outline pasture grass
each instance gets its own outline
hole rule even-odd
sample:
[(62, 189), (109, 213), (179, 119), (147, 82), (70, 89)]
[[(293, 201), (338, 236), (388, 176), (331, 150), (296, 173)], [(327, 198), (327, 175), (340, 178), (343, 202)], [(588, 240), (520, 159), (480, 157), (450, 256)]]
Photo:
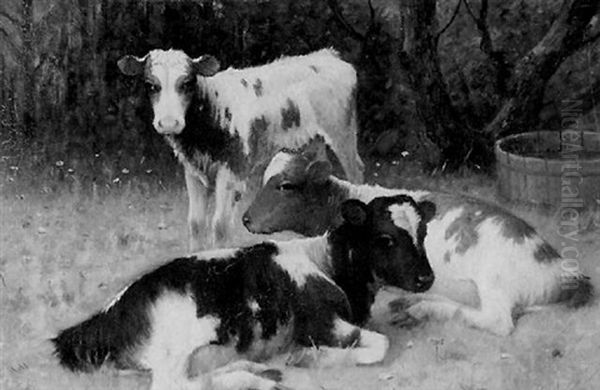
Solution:
[[(146, 389), (150, 378), (144, 373), (105, 368), (94, 374), (72, 374), (58, 367), (47, 340), (59, 330), (77, 323), (102, 307), (133, 278), (166, 260), (187, 253), (187, 197), (180, 175), (166, 186), (137, 176), (94, 189), (92, 182), (75, 186), (41, 176), (35, 186), (35, 176), (29, 176), (27, 187), (18, 183), (20, 178), (9, 172), (3, 178), (0, 200), (0, 330), (1, 389)], [(558, 306), (522, 316), (513, 335), (503, 338), (465, 327), (456, 321), (421, 323), (410, 329), (391, 326), (387, 303), (396, 296), (388, 290), (378, 295), (369, 327), (387, 334), (391, 341), (391, 348), (384, 363), (378, 366), (351, 368), (285, 368), (286, 384), (298, 389), (443, 389), (470, 390), (497, 389), (590, 390), (600, 388), (600, 309), (597, 300), (589, 307), (571, 310)], [(389, 186), (430, 187), (456, 192), (464, 192), (496, 201), (494, 180), (488, 176), (466, 172), (450, 175), (425, 176), (399, 164), (382, 163), (369, 165), (369, 181)], [(600, 227), (596, 226), (594, 214), (583, 215), (577, 244), (580, 265), (596, 286), (600, 286)], [(557, 233), (558, 217), (550, 212), (541, 213), (530, 207), (510, 205), (511, 210), (528, 221), (560, 250), (561, 238)], [(241, 231), (233, 232), (228, 242), (249, 241)], [(279, 357), (272, 364), (282, 367), (286, 357)]]

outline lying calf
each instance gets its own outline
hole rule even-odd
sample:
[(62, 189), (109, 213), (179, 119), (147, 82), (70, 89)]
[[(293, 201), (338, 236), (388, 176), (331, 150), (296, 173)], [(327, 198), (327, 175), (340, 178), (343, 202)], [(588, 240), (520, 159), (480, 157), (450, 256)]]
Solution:
[[(57, 355), (62, 365), (74, 371), (90, 371), (108, 362), (152, 370), (152, 389), (177, 389), (208, 386), (236, 389), (243, 388), (268, 389), (277, 388), (276, 378), (264, 378), (262, 365), (249, 362), (266, 359), (293, 346), (317, 347), (327, 359), (343, 358), (354, 364), (370, 364), (382, 361), (388, 347), (388, 339), (383, 335), (356, 326), (367, 318), (374, 295), (368, 288), (374, 272), (381, 277), (394, 276), (385, 282), (413, 291), (424, 291), (432, 285), (433, 275), (422, 249), (423, 224), (401, 228), (387, 222), (376, 220), (385, 208), (397, 207), (399, 215), (405, 213), (407, 222), (416, 214), (427, 217), (421, 209), (430, 210), (426, 205), (419, 205), (404, 196), (381, 202), (375, 199), (369, 207), (358, 201), (350, 200), (341, 205), (344, 223), (338, 228), (321, 237), (279, 242), (267, 242), (244, 248), (206, 251), (172, 261), (142, 276), (118, 294), (105, 309), (79, 324), (61, 332), (53, 341)], [(391, 235), (402, 237), (411, 248), (402, 259), (396, 257), (399, 250), (387, 240)], [(417, 239), (407, 234), (416, 228), (420, 232)]]
[[(501, 335), (508, 335), (514, 328), (512, 313), (517, 309), (562, 301), (576, 307), (589, 301), (593, 289), (589, 281), (578, 269), (563, 269), (559, 254), (526, 222), (498, 206), (467, 196), (421, 191), (411, 191), (366, 185), (355, 185), (331, 176), (331, 165), (327, 160), (322, 142), (315, 138), (303, 152), (282, 151), (274, 157), (263, 179), (263, 187), (243, 217), (244, 225), (253, 233), (263, 233), (290, 230), (306, 235), (319, 234), (339, 224), (338, 208), (345, 199), (356, 198), (366, 202), (378, 196), (405, 194), (419, 201), (430, 201), (436, 206), (436, 215), (427, 225), (427, 232), (424, 242), (425, 251), (435, 274), (437, 284), (453, 284), (449, 281), (467, 281), (475, 285), (479, 307), (460, 304), (445, 297), (419, 297), (408, 310), (413, 317), (422, 318), (428, 315), (444, 319), (458, 314), (470, 325)], [(391, 207), (386, 217), (402, 225), (407, 223), (415, 225), (420, 215), (407, 213), (398, 215)]]

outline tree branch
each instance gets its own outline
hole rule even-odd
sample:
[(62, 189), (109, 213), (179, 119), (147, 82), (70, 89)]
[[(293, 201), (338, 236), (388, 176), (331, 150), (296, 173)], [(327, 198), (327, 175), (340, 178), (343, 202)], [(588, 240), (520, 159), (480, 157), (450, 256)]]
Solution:
[[(590, 111), (600, 104), (600, 78), (595, 80), (592, 84), (575, 92), (566, 99), (559, 99), (562, 100), (568, 100), (572, 102), (582, 102), (577, 107), (577, 108), (582, 116)], [(540, 114), (540, 128), (548, 129), (547, 128), (560, 128), (561, 114), (560, 109), (554, 104), (549, 103), (547, 109), (544, 109)]]
[(11, 15), (7, 12), (3, 10), (0, 10), (0, 17), (3, 17), (7, 19), (13, 24), (16, 26), (20, 26), (21, 22), (15, 17)]
[(453, 14), (446, 25), (437, 33), (435, 38), (437, 42), (443, 34), (452, 24), (457, 16), (461, 6), (463, 0), (458, 0), (454, 11)]
[(462, 0), (464, 3), (468, 13), (474, 21), (478, 30), (479, 30), (481, 37), (480, 49), (489, 57), (496, 69), (496, 91), (502, 96), (506, 94), (508, 80), (509, 80), (512, 67), (506, 59), (506, 55), (505, 51), (495, 49), (493, 43), (487, 20), (489, 7), (488, 0), (481, 0), (481, 4), (478, 17), (474, 12), (469, 4), (468, 0)]
[(372, 4), (372, 0), (368, 0), (368, 2), (370, 13), (370, 18), (371, 24), (373, 24), (375, 20), (375, 10)]
[(19, 56), (20, 52), (20, 48), (15, 44), (13, 40), (13, 36), (6, 31), (5, 29), (1, 28), (0, 27), (0, 32), (9, 46), (16, 52), (17, 56)]
[(595, 41), (599, 38), (600, 38), (600, 30), (599, 30), (595, 32), (597, 33), (590, 33), (584, 38), (582, 42), (582, 46), (585, 46)]
[(488, 4), (488, 0), (481, 0), (481, 5), (479, 13), (477, 17), (469, 5), (468, 0), (462, 0), (469, 14), (475, 23), (481, 35), (481, 42), (480, 46), (483, 52), (491, 56), (492, 53), (494, 53), (493, 45), (490, 32), (487, 24)]
[[(345, 30), (349, 32), (352, 37), (360, 41), (364, 41), (366, 36), (365, 34), (362, 34), (352, 27), (346, 20), (342, 14), (341, 9), (337, 0), (327, 0), (328, 4), (334, 15), (337, 21)], [(369, 0), (369, 4), (372, 10), (371, 2)]]
[(597, 12), (600, 4), (600, 0), (563, 0), (563, 4), (550, 28), (540, 41), (515, 64), (513, 76), (511, 82), (510, 95), (503, 105), (494, 119), (486, 127), (485, 131), (495, 138), (504, 135), (514, 134), (525, 129), (535, 129), (539, 124), (539, 115), (542, 108), (545, 88), (548, 81), (556, 71), (563, 61), (581, 48), (586, 40), (586, 33), (588, 25)]

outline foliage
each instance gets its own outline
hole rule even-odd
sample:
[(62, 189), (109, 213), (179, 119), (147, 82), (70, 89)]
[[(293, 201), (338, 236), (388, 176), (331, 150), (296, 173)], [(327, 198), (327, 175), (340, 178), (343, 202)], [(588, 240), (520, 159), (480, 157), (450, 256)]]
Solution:
[[(363, 154), (383, 154), (420, 151), (416, 158), (427, 159), (431, 152), (425, 140), (417, 136), (423, 125), (415, 114), (415, 96), (397, 62), (397, 40), (402, 33), (398, 1), (391, 0), (355, 0), (340, 2), (337, 16), (331, 9), (332, 0), (185, 0), (181, 1), (87, 0), (15, 0), (0, 4), (0, 40), (3, 54), (0, 60), (0, 110), (2, 171), (7, 172), (11, 166), (27, 165), (34, 169), (42, 169), (60, 160), (68, 167), (89, 170), (87, 181), (103, 176), (102, 170), (153, 169), (171, 175), (177, 168), (169, 150), (152, 128), (140, 83), (121, 76), (115, 64), (119, 57), (127, 53), (142, 55), (152, 48), (180, 48), (192, 55), (210, 53), (217, 56), (224, 67), (260, 64), (284, 55), (302, 54), (325, 46), (332, 46), (357, 67), (359, 74), (358, 104)], [(469, 127), (480, 128), (498, 109), (498, 92), (494, 87), (490, 61), (480, 48), (480, 34), (463, 5), (453, 19), (456, 2), (438, 2), (438, 19), (441, 26), (451, 20), (440, 39), (439, 50), (442, 70), (453, 102)], [(559, 0), (530, 2), (519, 0), (504, 2), (493, 0), (489, 7), (489, 31), (495, 47), (505, 52), (507, 60), (512, 63), (533, 46), (547, 30), (560, 4)], [(600, 70), (600, 49), (593, 45), (585, 52), (579, 53), (564, 65), (551, 81), (546, 97), (546, 115), (548, 124), (557, 125), (557, 101), (585, 88)], [(101, 168), (91, 157), (99, 153), (106, 159)], [(478, 4), (471, 0), (471, 7), (476, 11)]]

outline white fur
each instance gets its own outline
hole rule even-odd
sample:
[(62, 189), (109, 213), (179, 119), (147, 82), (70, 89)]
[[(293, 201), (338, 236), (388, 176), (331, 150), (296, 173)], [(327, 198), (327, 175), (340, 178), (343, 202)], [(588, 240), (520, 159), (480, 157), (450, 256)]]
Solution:
[[(220, 235), (225, 235), (228, 227), (238, 223), (235, 218), (241, 214), (238, 211), (239, 205), (235, 198), (235, 192), (242, 194), (246, 192), (246, 182), (233, 173), (226, 165), (221, 165), (218, 170), (216, 179), (215, 190), (215, 208), (211, 223), (211, 233), (215, 234), (218, 230)], [(214, 244), (217, 242), (208, 242)]]
[(420, 216), (412, 205), (405, 203), (400, 204), (396, 203), (396, 204), (391, 205), (388, 209), (390, 213), (392, 220), (397, 227), (403, 229), (407, 231), (411, 237), (415, 245), (418, 245), (417, 240), (417, 232), (418, 226), (421, 220)]
[[(512, 314), (515, 309), (526, 309), (532, 306), (547, 304), (553, 302), (560, 290), (561, 274), (560, 261), (540, 262), (534, 256), (536, 249), (545, 241), (537, 234), (520, 242), (505, 236), (503, 221), (504, 216), (492, 215), (483, 220), (476, 229), (478, 237), (475, 244), (463, 253), (459, 250), (459, 238), (456, 233), (446, 239), (448, 228), (466, 211), (463, 207), (455, 207), (439, 213), (428, 224), (424, 244), (428, 259), (436, 277), (432, 290), (444, 295), (443, 289), (438, 285), (450, 285), (460, 282), (473, 282), (476, 286), (479, 297), (480, 307), (476, 308), (447, 299), (443, 300), (427, 299), (414, 305), (408, 310), (411, 315), (421, 318), (427, 316), (446, 319), (457, 315), (469, 325), (490, 331), (500, 335), (508, 335), (514, 328)], [(357, 185), (332, 177), (332, 182), (348, 191), (348, 198), (358, 198), (366, 203), (379, 196), (391, 196), (399, 194), (406, 194), (418, 200), (428, 199), (434, 202), (439, 199), (449, 199), (451, 195), (383, 188), (378, 186)], [(396, 218), (399, 225), (415, 225), (409, 222), (410, 218)]]
[(175, 50), (161, 51), (163, 50), (153, 50), (149, 53), (148, 60), (150, 63), (150, 72), (158, 81), (161, 88), (157, 99), (153, 104), (154, 117), (153, 122), (154, 127), (160, 134), (176, 134), (182, 131), (185, 126), (185, 112), (188, 106), (184, 101), (183, 97), (176, 89), (176, 83), (189, 74), (189, 58), (185, 53)]
[[(357, 123), (354, 105), (354, 97), (357, 79), (355, 70), (351, 65), (339, 59), (338, 55), (333, 49), (325, 49), (303, 56), (285, 57), (265, 65), (241, 69), (228, 69), (209, 77), (198, 77), (199, 90), (209, 100), (220, 126), (230, 134), (240, 136), (245, 156), (252, 152), (258, 160), (269, 158), (273, 150), (300, 147), (317, 135), (321, 135), (337, 156), (348, 177), (355, 182), (362, 182), (363, 164), (357, 151)], [(184, 115), (187, 103), (175, 91), (174, 83), (187, 71), (187, 57), (182, 51), (160, 51), (150, 52), (154, 73), (165, 85), (158, 100), (154, 106), (155, 114), (154, 125), (158, 132), (174, 134), (181, 131), (185, 122)], [(207, 191), (201, 187), (206, 187), (208, 181), (205, 173), (176, 148), (175, 152), (184, 165), (189, 196), (190, 249), (196, 250), (202, 246), (199, 226), (206, 220)], [(215, 209), (210, 225), (210, 242), (215, 240), (215, 230), (225, 231), (230, 226), (238, 223), (238, 205), (234, 199), (235, 191), (245, 193), (247, 177), (237, 178), (236, 184), (232, 186), (223, 182), (232, 176), (219, 173), (216, 180)], [(268, 124), (265, 137), (271, 143), (262, 150), (251, 151), (249, 141), (252, 125), (258, 119), (264, 119)], [(297, 106), (300, 114), (300, 125), (286, 130), (281, 127), (283, 110), (287, 109), (288, 100)], [(260, 94), (256, 87), (260, 82)], [(168, 140), (175, 147), (173, 140)]]
[(239, 250), (239, 248), (217, 248), (215, 249), (205, 250), (198, 252), (193, 253), (192, 255), (197, 257), (198, 260), (204, 260), (219, 259), (226, 260), (234, 257)]
[(330, 176), (329, 178), (332, 183), (340, 188), (348, 191), (348, 199), (358, 199), (366, 203), (378, 197), (387, 196), (406, 195), (411, 197), (416, 201), (420, 201), (430, 194), (430, 191), (419, 190), (393, 189), (382, 187), (378, 185), (360, 184), (354, 184), (348, 181), (340, 179), (334, 176)]
[[(344, 123), (340, 123), (348, 101), (356, 85), (356, 72), (350, 64), (340, 60), (335, 52), (329, 49), (324, 49), (304, 56), (287, 57), (262, 66), (240, 69), (228, 69), (219, 73), (212, 77), (200, 79), (200, 87), (217, 108), (215, 114), (220, 120), (221, 127), (228, 129), (231, 135), (237, 132), (243, 141), (245, 154), (249, 153), (249, 140), (251, 125), (254, 119), (263, 117), (269, 121), (269, 138), (277, 148), (289, 147), (296, 148), (304, 144), (311, 138), (318, 134), (329, 140), (333, 139), (338, 142), (330, 142), (333, 150), (337, 154), (356, 144), (356, 133)], [(299, 107), (301, 124), (299, 129), (282, 130), (280, 126), (281, 120), (281, 111), (286, 105), (288, 98)], [(262, 95), (257, 97), (253, 86), (259, 79), (262, 86)], [(231, 122), (226, 118), (225, 111), (226, 107), (231, 112)], [(352, 157), (356, 160), (362, 170), (362, 163), (356, 153)], [(316, 74), (308, 65), (316, 66), (320, 71)], [(247, 87), (241, 84), (242, 79), (247, 81)], [(343, 165), (345, 169), (356, 167)]]
[(285, 152), (279, 152), (272, 158), (263, 175), (263, 179), (262, 183), (265, 184), (274, 176), (282, 172), (286, 169), (288, 163), (292, 160), (293, 156), (292, 154)]
[(350, 335), (357, 330), (360, 332), (359, 337), (356, 344), (346, 349), (323, 346), (319, 348), (319, 353), (317, 357), (319, 367), (325, 367), (345, 365), (370, 365), (382, 362), (389, 348), (389, 341), (387, 337), (381, 334), (363, 329), (351, 324), (344, 320), (337, 318), (334, 322), (334, 327), (333, 332), (336, 337), (342, 339)]
[(217, 340), (216, 330), (220, 321), (212, 316), (197, 317), (196, 302), (188, 295), (182, 295), (175, 293), (163, 293), (154, 304), (150, 311), (150, 319), (152, 326), (150, 338), (140, 356), (140, 362), (152, 370), (153, 379), (151, 389), (184, 388), (188, 385), (187, 373), (188, 367), (188, 361), (194, 350)]
[[(412, 309), (412, 314), (418, 317), (431, 314), (439, 318), (449, 318), (458, 313), (470, 325), (488, 330), (500, 335), (507, 335), (513, 330), (512, 311), (518, 307), (527, 307), (551, 302), (558, 292), (561, 269), (558, 262), (548, 264), (538, 262), (534, 257), (535, 250), (542, 241), (540, 237), (526, 238), (519, 244), (511, 238), (504, 237), (502, 223), (491, 217), (483, 221), (476, 231), (479, 237), (477, 243), (462, 253), (457, 251), (457, 236), (445, 237), (448, 226), (464, 211), (459, 207), (448, 212), (445, 216), (430, 222), (424, 244), (429, 260), (437, 279), (453, 279), (472, 280), (476, 284), (481, 304), (479, 309), (467, 307), (463, 305), (433, 302), (423, 303)], [(446, 261), (446, 252), (450, 252), (450, 262)]]
[(123, 295), (131, 285), (130, 283), (129, 285), (128, 285), (120, 290), (111, 301), (107, 304), (103, 310), (105, 312), (106, 312), (112, 307), (120, 300)]
[(212, 389), (225, 390), (253, 389), (260, 390), (270, 390), (277, 389), (277, 383), (272, 380), (264, 378), (260, 376), (244, 370), (239, 370), (216, 375), (211, 378), (210, 383), (208, 388)]
[(308, 275), (317, 275), (324, 278), (335, 285), (329, 276), (331, 270), (330, 260), (328, 250), (327, 235), (318, 237), (295, 239), (276, 243), (279, 249), (279, 253), (274, 259), (290, 276), (294, 280), (298, 286), (303, 286)]

